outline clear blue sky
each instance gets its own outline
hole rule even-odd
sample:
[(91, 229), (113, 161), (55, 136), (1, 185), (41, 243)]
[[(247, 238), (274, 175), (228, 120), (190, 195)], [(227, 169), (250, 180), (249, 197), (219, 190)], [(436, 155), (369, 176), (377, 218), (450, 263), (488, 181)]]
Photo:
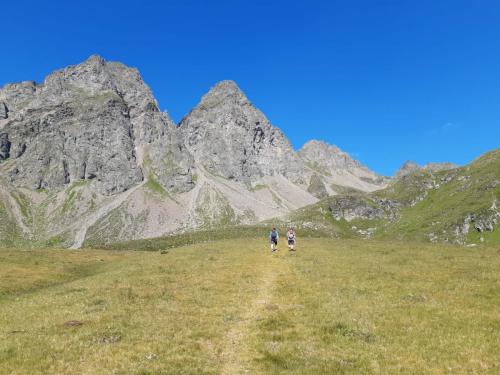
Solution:
[(500, 1), (424, 0), (271, 1), (216, 0), (138, 1), (31, 1), (18, 0), (3, 2), (0, 9), (0, 86), (12, 81), (31, 80), (41, 81), (45, 75), (56, 69), (82, 61), (92, 54), (138, 67), (163, 108), (178, 122), (197, 103), (201, 95), (219, 80), (233, 78), (274, 124), (283, 130), (297, 149), (309, 139), (321, 139), (339, 146), (379, 173), (390, 175), (408, 158), (422, 164), (432, 161), (449, 161), (464, 164), (486, 151), (500, 147)]

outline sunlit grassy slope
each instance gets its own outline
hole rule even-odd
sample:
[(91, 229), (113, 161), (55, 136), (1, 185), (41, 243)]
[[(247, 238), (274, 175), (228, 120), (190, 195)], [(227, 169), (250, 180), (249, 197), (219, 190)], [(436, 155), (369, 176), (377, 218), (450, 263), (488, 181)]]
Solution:
[(498, 374), (500, 370), (500, 250), (489, 247), (471, 249), (439, 245), (417, 245), (355, 240), (301, 239), (296, 254), (290, 254), (282, 244), (279, 254), (270, 254), (265, 239), (244, 238), (216, 241), (151, 252), (86, 250), (0, 251), (0, 374), (355, 374)]
[[(476, 244), (483, 243), (500, 246), (500, 149), (486, 154), (464, 167), (446, 171), (432, 172), (425, 170), (416, 172), (395, 181), (385, 189), (372, 193), (348, 191), (336, 196), (329, 197), (313, 205), (302, 208), (290, 214), (288, 220), (297, 223), (310, 222), (323, 230), (345, 238), (360, 237), (359, 230), (374, 229), (373, 237), (380, 239), (399, 240), (448, 242), (466, 244)], [(377, 208), (381, 208), (381, 201), (390, 201), (397, 207), (394, 211), (394, 217), (371, 219), (356, 218), (349, 222), (343, 219), (334, 220), (330, 208), (339, 200), (347, 197), (358, 197), (359, 201), (352, 206), (353, 209), (360, 201)], [(477, 230), (475, 223), (491, 223), (493, 230)]]

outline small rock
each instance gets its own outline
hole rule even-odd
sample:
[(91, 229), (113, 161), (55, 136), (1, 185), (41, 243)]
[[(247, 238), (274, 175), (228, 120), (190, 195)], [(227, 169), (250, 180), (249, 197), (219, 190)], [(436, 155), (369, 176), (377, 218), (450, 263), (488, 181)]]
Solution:
[(278, 342), (274, 341), (270, 341), (265, 343), (265, 349), (269, 352), (275, 354), (279, 352), (281, 347), (281, 344)]
[(121, 336), (119, 335), (111, 335), (113, 336), (108, 336), (102, 337), (97, 340), (98, 343), (107, 344), (115, 343), (121, 341)]
[(70, 321), (66, 321), (64, 324), (65, 327), (79, 327), (83, 325), (84, 323), (83, 321), (73, 320), (68, 320)]

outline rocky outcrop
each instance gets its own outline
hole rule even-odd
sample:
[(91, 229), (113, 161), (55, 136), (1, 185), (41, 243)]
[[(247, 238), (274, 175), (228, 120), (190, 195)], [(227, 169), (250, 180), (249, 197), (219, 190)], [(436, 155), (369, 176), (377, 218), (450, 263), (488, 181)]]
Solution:
[[(463, 245), (467, 243), (467, 238), (471, 231), (475, 231), (480, 233), (491, 232), (495, 231), (500, 221), (500, 212), (496, 210), (495, 202), (493, 208), (481, 212), (468, 214), (463, 220), (463, 223), (461, 223), (455, 227), (453, 233), (454, 235), (453, 242)], [(430, 233), (430, 239), (433, 243), (441, 239), (433, 233)], [(451, 240), (447, 238), (448, 241)]]
[(372, 198), (368, 196), (354, 195), (348, 195), (344, 196), (339, 196), (335, 197), (329, 207), (330, 212), (334, 219), (339, 220), (343, 219), (347, 221), (351, 221), (357, 219), (369, 220), (382, 219), (394, 220), (398, 214), (398, 210), (402, 207), (399, 203), (389, 200)]
[(476, 231), (481, 233), (486, 232), (493, 232), (497, 226), (500, 220), (500, 212), (495, 209), (491, 209), (484, 212), (476, 214), (471, 214), (467, 216), (464, 222), (467, 223), (471, 223), (473, 227)]

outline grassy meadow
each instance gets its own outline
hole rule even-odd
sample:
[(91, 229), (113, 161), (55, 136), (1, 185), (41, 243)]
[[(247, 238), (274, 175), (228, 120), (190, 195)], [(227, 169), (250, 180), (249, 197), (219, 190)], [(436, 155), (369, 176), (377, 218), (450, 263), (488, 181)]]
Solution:
[(148, 251), (82, 250), (0, 250), (0, 374), (325, 374), (499, 374), (500, 367), (500, 249), (491, 247), (466, 248), (454, 246), (320, 238), (299, 238), (298, 251), (290, 254), (282, 243), (278, 253), (270, 254), (265, 238), (219, 240), (166, 249), (148, 244)]

